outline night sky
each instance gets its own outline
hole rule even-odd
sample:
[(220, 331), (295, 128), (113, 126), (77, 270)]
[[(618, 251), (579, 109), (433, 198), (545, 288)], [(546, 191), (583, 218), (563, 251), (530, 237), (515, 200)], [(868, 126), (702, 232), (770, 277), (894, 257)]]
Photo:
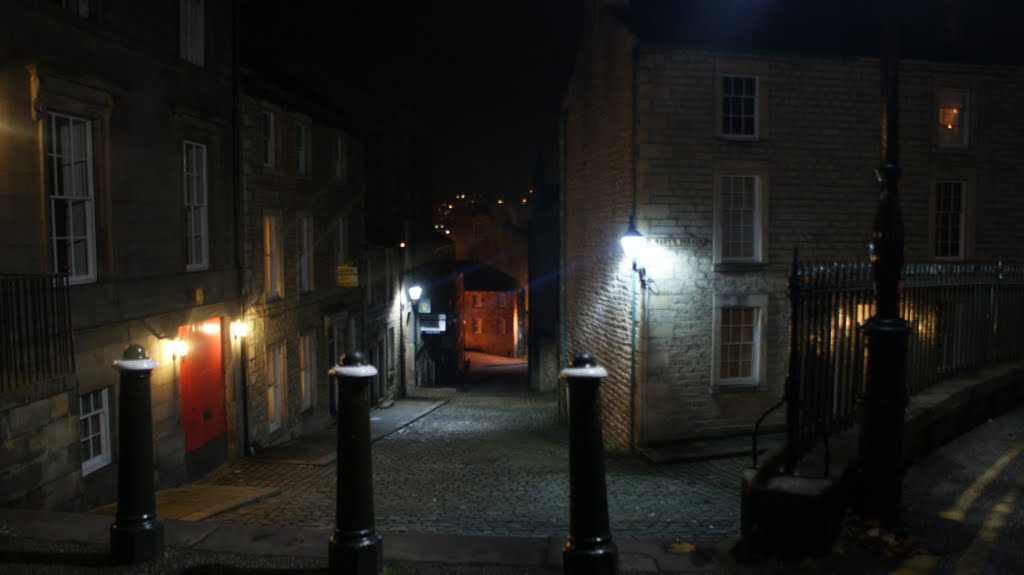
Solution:
[[(375, 96), (413, 108), (427, 130), (433, 168), (433, 195), (438, 200), (454, 198), (458, 194), (513, 197), (522, 194), (529, 185), (538, 153), (544, 155), (548, 181), (557, 181), (557, 122), (563, 91), (569, 76), (579, 35), (581, 0), (518, 0), (514, 2), (473, 2), (462, 0), (439, 2), (375, 0), (304, 4), (271, 0), (254, 0), (246, 5), (259, 7), (261, 24), (292, 30), (261, 49), (272, 49), (279, 59), (307, 58), (339, 73)], [(316, 11), (295, 14), (298, 5), (316, 7)]]

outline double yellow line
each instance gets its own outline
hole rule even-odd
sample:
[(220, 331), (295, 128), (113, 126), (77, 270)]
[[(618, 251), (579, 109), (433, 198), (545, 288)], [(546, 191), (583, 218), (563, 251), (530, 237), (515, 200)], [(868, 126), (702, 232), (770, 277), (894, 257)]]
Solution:
[[(983, 573), (989, 555), (1009, 515), (1013, 513), (1017, 501), (1024, 487), (1024, 473), (1020, 473), (1012, 487), (992, 508), (979, 528), (978, 533), (968, 549), (963, 553), (953, 573), (955, 575), (973, 575)], [(977, 499), (990, 483), (997, 478), (1014, 459), (1024, 451), (1024, 441), (1010, 448), (963, 492), (952, 507), (939, 513), (944, 518), (962, 522)], [(904, 561), (892, 575), (928, 575), (938, 562), (938, 557), (927, 555), (919, 555)]]

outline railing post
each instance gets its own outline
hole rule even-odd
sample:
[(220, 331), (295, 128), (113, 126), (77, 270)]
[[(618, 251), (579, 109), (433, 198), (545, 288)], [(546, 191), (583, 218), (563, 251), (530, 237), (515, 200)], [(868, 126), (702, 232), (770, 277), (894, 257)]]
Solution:
[(329, 540), (329, 573), (343, 575), (377, 575), (383, 566), (382, 553), (382, 538), (375, 528), (373, 498), (370, 421), (369, 416), (369, 382), (377, 373), (377, 369), (368, 363), (364, 353), (355, 352), (345, 356), (342, 364), (331, 369), (338, 387), (336, 516), (336, 528)]
[(798, 346), (803, 344), (797, 337), (799, 326), (799, 305), (800, 281), (797, 249), (794, 245), (791, 275), (789, 280), (790, 320), (789, 341), (790, 345), (789, 354), (788, 375), (785, 381), (786, 423), (785, 473), (790, 474), (794, 473), (799, 448), (800, 402), (801, 402), (798, 355)]
[(163, 524), (159, 520), (156, 513), (154, 483), (152, 416), (150, 381), (151, 371), (158, 366), (140, 345), (132, 344), (125, 348), (122, 359), (113, 362), (113, 367), (120, 371), (119, 427), (120, 457), (118, 465), (117, 509), (114, 523), (110, 527), (111, 554), (117, 563), (134, 563), (156, 559), (162, 554), (164, 534)]
[(609, 525), (602, 434), (598, 411), (599, 383), (608, 373), (587, 352), (575, 356), (572, 366), (561, 370), (561, 377), (567, 379), (569, 395), (570, 523), (570, 533), (563, 552), (563, 574), (568, 575), (614, 575), (618, 573), (618, 551), (612, 539)]
[(882, 140), (882, 164), (876, 172), (881, 189), (872, 235), (871, 258), (875, 285), (876, 313), (864, 325), (868, 348), (867, 379), (862, 404), (857, 463), (860, 490), (857, 505), (861, 513), (889, 525), (898, 521), (902, 489), (902, 451), (905, 411), (908, 400), (906, 385), (906, 363), (909, 326), (899, 315), (899, 284), (904, 260), (904, 230), (898, 194), (900, 171), (898, 160), (898, 70), (897, 1), (885, 6), (882, 70), (883, 119)]

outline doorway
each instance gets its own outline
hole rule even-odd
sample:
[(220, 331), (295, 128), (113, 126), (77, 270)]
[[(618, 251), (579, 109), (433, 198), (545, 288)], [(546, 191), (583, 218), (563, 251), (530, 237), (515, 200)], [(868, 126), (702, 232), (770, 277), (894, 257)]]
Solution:
[(179, 359), (181, 410), (181, 423), (184, 435), (186, 468), (190, 479), (198, 478), (225, 461), (227, 456), (225, 401), (223, 370), (221, 318), (213, 318), (202, 322), (178, 326), (178, 337), (188, 344), (188, 352)]

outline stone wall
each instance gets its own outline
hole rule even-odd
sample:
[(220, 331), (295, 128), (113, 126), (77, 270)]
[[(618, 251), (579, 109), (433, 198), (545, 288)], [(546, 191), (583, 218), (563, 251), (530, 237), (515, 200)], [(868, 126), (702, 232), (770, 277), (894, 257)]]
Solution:
[[(601, 7), (588, 2), (584, 34), (565, 105), (565, 240), (566, 340), (570, 354), (586, 349), (610, 370), (602, 389), (605, 433), (615, 444), (649, 443), (748, 433), (759, 415), (780, 397), (786, 373), (788, 307), (785, 288), (795, 247), (803, 260), (865, 259), (880, 189), (873, 173), (880, 159), (880, 62), (870, 59), (725, 53), (642, 45)], [(907, 261), (933, 260), (936, 179), (964, 180), (967, 192), (964, 261), (1019, 261), (1024, 257), (1022, 232), (1010, 216), (1021, 212), (1024, 118), (1009, 112), (1024, 91), (1020, 68), (906, 61), (901, 64), (901, 201), (904, 213)], [(762, 192), (762, 261), (740, 265), (716, 262), (715, 206), (719, 177), (726, 174), (758, 175)], [(725, 388), (715, 383), (714, 312), (717, 301), (761, 301), (763, 368), (755, 386)], [(723, 73), (757, 77), (758, 134), (753, 139), (729, 140), (720, 135), (721, 79)], [(936, 89), (961, 86), (970, 90), (967, 148), (944, 149), (937, 144)], [(617, 242), (627, 225), (635, 192), (637, 227), (652, 243), (641, 263), (650, 281), (638, 284)]]
[(25, 388), (5, 394), (0, 402), (0, 506), (15, 508), (78, 511), (81, 505), (82, 493), (79, 436), (78, 406), (75, 377), (69, 377), (31, 384), (31, 388)]

